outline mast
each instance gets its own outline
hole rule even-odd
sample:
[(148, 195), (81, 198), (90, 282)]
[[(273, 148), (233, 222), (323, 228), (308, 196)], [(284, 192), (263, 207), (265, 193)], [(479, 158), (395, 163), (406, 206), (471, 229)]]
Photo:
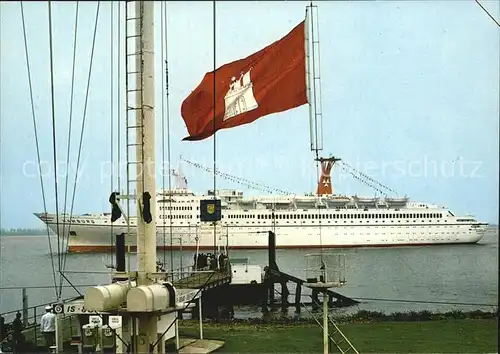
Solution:
[(306, 41), (305, 45), (306, 55), (306, 72), (307, 94), (309, 106), (310, 140), (310, 149), (314, 154), (314, 162), (316, 160), (317, 180), (316, 196), (329, 195), (333, 193), (330, 174), (335, 162), (340, 161), (340, 159), (332, 156), (327, 158), (320, 157), (320, 153), (323, 149), (323, 121), (321, 97), (320, 53), (319, 50), (319, 38), (318, 7), (311, 2), (310, 5), (306, 6), (306, 23), (305, 35)]
[(316, 160), (319, 156), (319, 152), (323, 150), (322, 117), (321, 94), (320, 68), (319, 55), (319, 27), (316, 21), (318, 12), (317, 7), (313, 5), (311, 0), (310, 5), (306, 7), (306, 50), (308, 95), (310, 127), (310, 149), (314, 152)]
[[(115, 273), (112, 285), (90, 287), (84, 297), (85, 308), (91, 312), (119, 311), (133, 321), (130, 336), (134, 344), (133, 353), (154, 353), (158, 351), (158, 317), (161, 311), (165, 310), (168, 303), (175, 301), (175, 295), (172, 299), (168, 289), (163, 285), (154, 283), (158, 278), (156, 265), (156, 193), (154, 128), (155, 124), (154, 95), (154, 1), (125, 1), (125, 44), (126, 63), (125, 67), (126, 83), (126, 115), (127, 195), (119, 197), (114, 192), (110, 197), (110, 202), (113, 206), (111, 222), (116, 221), (123, 214), (118, 202), (119, 198), (127, 199), (127, 229), (130, 230), (129, 215), (131, 198), (137, 203), (137, 272), (128, 269), (129, 282), (120, 281), (124, 274)], [(129, 150), (135, 148), (135, 160)], [(122, 304), (127, 303), (127, 310), (123, 311)], [(131, 281), (131, 277), (135, 278), (135, 284)]]
[(156, 210), (155, 139), (154, 131), (155, 121), (154, 98), (154, 1), (135, 1), (136, 14), (141, 20), (136, 21), (136, 29), (140, 39), (136, 43), (136, 66), (140, 70), (136, 78), (136, 85), (139, 92), (136, 96), (136, 106), (141, 107), (135, 111), (138, 130), (136, 136), (136, 151), (137, 167), (136, 171), (137, 204), (137, 250), (138, 272), (138, 285), (150, 285), (151, 281), (147, 279), (147, 273), (156, 273), (156, 226), (154, 214)]
[[(131, 351), (135, 353), (156, 353), (160, 350), (164, 352), (164, 335), (170, 327), (159, 333), (158, 319), (176, 307), (177, 299), (175, 289), (162, 272), (157, 272), (156, 255), (156, 193), (154, 128), (155, 124), (154, 77), (154, 1), (125, 1), (126, 43), (126, 99), (127, 193), (126, 198), (129, 206), (131, 198), (137, 202), (137, 272), (128, 271), (128, 281), (123, 281), (124, 273), (117, 271), (113, 277), (113, 283), (105, 286), (95, 286), (88, 289), (84, 297), (85, 309), (90, 312), (117, 312), (127, 317), (131, 322), (129, 335), (132, 345)], [(116, 221), (122, 214), (117, 195), (114, 191), (110, 197), (112, 208), (111, 222)], [(130, 147), (135, 147), (135, 160), (131, 160), (132, 154), (128, 153)], [(130, 175), (135, 167), (135, 176)], [(127, 229), (131, 226), (127, 219)], [(135, 188), (135, 194), (129, 194)], [(122, 307), (126, 303), (126, 310)]]
[[(136, 98), (135, 110), (137, 131), (136, 132), (136, 152), (137, 230), (137, 286), (147, 286), (154, 283), (148, 275), (156, 272), (156, 189), (155, 166), (155, 141), (154, 128), (155, 124), (154, 95), (154, 1), (135, 1), (135, 33), (127, 35), (127, 40), (132, 36), (136, 36), (134, 52), (129, 54), (127, 60), (135, 57), (136, 79)], [(136, 352), (143, 353), (149, 353), (157, 338), (157, 318), (148, 314), (138, 314), (138, 334)], [(126, 92), (129, 94), (129, 87)]]

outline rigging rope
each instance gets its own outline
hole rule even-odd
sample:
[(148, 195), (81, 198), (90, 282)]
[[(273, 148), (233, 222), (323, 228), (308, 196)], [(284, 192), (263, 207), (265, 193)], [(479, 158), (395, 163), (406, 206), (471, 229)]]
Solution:
[[(216, 200), (216, 170), (217, 172), (216, 163), (216, 0), (213, 0), (213, 72), (214, 70), (213, 79), (213, 127), (213, 188), (213, 195), (214, 203)], [(214, 222), (214, 251), (213, 255), (215, 256), (217, 254), (216, 249), (216, 229), (218, 223)]]
[(121, 138), (120, 140), (121, 133), (121, 129), (122, 109), (120, 109), (121, 105), (121, 66), (122, 62), (121, 57), (122, 57), (121, 48), (121, 2), (117, 1), (118, 14), (117, 37), (117, 67), (117, 95), (116, 99), (118, 107), (117, 114), (117, 160), (118, 164), (117, 175), (117, 189), (120, 194), (121, 192), (121, 170), (120, 166), (121, 162)]
[[(110, 162), (111, 166), (110, 179), (110, 188), (111, 192), (114, 192), (114, 177), (113, 173), (114, 167), (114, 137), (113, 120), (114, 116), (113, 103), (113, 95), (114, 93), (113, 88), (114, 84), (113, 77), (114, 61), (113, 40), (114, 18), (113, 14), (114, 10), (114, 1), (111, 1), (110, 4)], [(114, 268), (114, 259), (113, 254), (114, 242), (114, 223), (111, 223), (110, 228), (110, 263), (112, 268)]]
[(385, 196), (387, 196), (387, 194), (383, 191), (372, 184), (362, 179), (353, 172), (348, 169), (349, 168), (343, 165), (344, 164), (339, 164), (339, 168), (343, 171), (351, 175), (351, 176), (359, 181), (364, 184), (372, 188), (378, 192)]
[(494, 22), (498, 27), (500, 27), (500, 23), (488, 12), (478, 0), (475, 0), (475, 1), (484, 11)]
[[(136, 164), (136, 174), (139, 170), (137, 169), (140, 165), (140, 178), (142, 182), (142, 191), (137, 190), (136, 186), (136, 201), (139, 206), (141, 202), (142, 195), (138, 195), (139, 192), (143, 193), (146, 191), (145, 186), (146, 173), (150, 173), (151, 171), (146, 172), (147, 168), (145, 165), (144, 152), (143, 150), (144, 146), (144, 108), (145, 104), (144, 95), (144, 61), (141, 59), (139, 62), (141, 75), (139, 75), (140, 81), (140, 85), (138, 89), (140, 93), (140, 105), (141, 109), (139, 110), (140, 116), (140, 123), (135, 123), (140, 126), (136, 133), (136, 140), (139, 133), (141, 137), (141, 143), (140, 143), (142, 147), (140, 155), (140, 164)], [(135, 13), (135, 16), (140, 18), (140, 29), (139, 38), (135, 39), (139, 42), (139, 51), (143, 53), (143, 43), (141, 39), (144, 23), (144, 2), (138, 1), (140, 14), (137, 14), (136, 10), (137, 8), (134, 9)], [(137, 218), (141, 217), (138, 212)], [(135, 50), (133, 51), (137, 50), (137, 45)], [(152, 191), (155, 193), (157, 191)]]
[[(121, 192), (121, 135), (122, 131), (121, 126), (121, 121), (123, 118), (123, 113), (127, 114), (126, 108), (124, 111), (121, 104), (122, 94), (121, 80), (122, 66), (122, 59), (125, 55), (122, 56), (121, 45), (122, 37), (121, 35), (122, 31), (121, 26), (122, 16), (121, 5), (121, 1), (117, 1), (118, 12), (117, 16), (118, 20), (117, 31), (117, 39), (116, 37), (117, 45), (117, 88), (116, 93), (117, 95), (116, 100), (118, 108), (117, 111), (117, 190), (120, 194)], [(129, 249), (128, 246), (126, 251), (128, 263), (126, 267), (128, 272), (130, 269), (130, 258)], [(129, 229), (127, 220), (127, 222), (127, 232)], [(126, 233), (127, 237), (128, 237), (128, 232)], [(127, 218), (129, 217), (127, 214)], [(126, 30), (126, 24), (125, 27)]]
[[(284, 190), (283, 190), (265, 185), (261, 183), (255, 182), (239, 177), (234, 176), (224, 172), (217, 170), (216, 173), (219, 176), (227, 180), (243, 185), (252, 189), (259, 190), (270, 194), (277, 193), (283, 195), (296, 195), (292, 193)], [(343, 171), (347, 173), (357, 180), (375, 190), (382, 195), (387, 196), (387, 193), (382, 190), (373, 184), (362, 179), (349, 169), (347, 164), (339, 164), (339, 168)], [(179, 159), (195, 167), (203, 170), (207, 172), (212, 173), (213, 169), (207, 167), (200, 164), (186, 159), (181, 156)], [(385, 188), (394, 191), (387, 187)], [(362, 173), (358, 172), (359, 173), (363, 175)]]
[[(312, 60), (312, 79), (313, 91), (314, 113), (314, 130), (315, 128), (314, 137), (315, 139), (314, 146), (316, 167), (317, 183), (320, 181), (320, 171), (319, 152), (322, 148), (323, 143), (322, 126), (322, 110), (321, 89), (320, 70), (319, 35), (319, 30), (317, 34), (318, 38), (315, 40), (314, 23), (314, 7), (311, 0), (309, 8), (310, 8), (311, 42), (311, 48), (312, 52), (309, 56), (309, 60)], [(323, 252), (321, 214), (320, 201), (321, 203), (321, 196), (318, 196), (317, 201), (315, 204), (317, 213), (319, 214), (319, 229), (320, 255), (320, 260), (322, 266), (323, 264)], [(316, 52), (318, 55), (318, 76), (316, 76), (316, 67), (315, 63), (316, 57)], [(318, 115), (320, 118), (320, 128), (318, 131)], [(318, 87), (318, 95), (316, 95), (316, 90)], [(317, 44), (319, 50), (315, 50)], [(318, 79), (318, 85), (316, 85), (316, 79)], [(310, 145), (313, 145), (312, 140)], [(319, 107), (319, 114), (318, 111), (318, 105)], [(311, 76), (311, 73), (307, 74)]]
[[(57, 164), (57, 157), (56, 134), (56, 122), (55, 118), (56, 114), (55, 109), (55, 101), (54, 78), (53, 48), (52, 19), (52, 14), (51, 1), (48, 1), (48, 8), (49, 30), (49, 50), (50, 72), (51, 100), (52, 131), (53, 155), (54, 180), (55, 196), (56, 222), (57, 237), (58, 253), (58, 257), (59, 273), (61, 273), (61, 257), (59, 223), (59, 214), (58, 191), (58, 186), (57, 179), (58, 181)], [(57, 299), (60, 299), (62, 293), (58, 292)]]
[[(242, 178), (238, 177), (216, 170), (215, 173), (221, 177), (226, 179), (246, 186), (250, 188), (263, 191), (267, 193), (271, 194), (275, 192), (279, 194), (286, 195), (295, 195), (293, 193), (283, 190), (265, 185), (261, 183), (255, 182)], [(204, 166), (198, 163), (193, 162), (189, 160), (185, 159), (181, 156), (179, 159), (193, 166), (206, 171), (206, 172), (213, 173), (213, 169)]]
[[(163, 26), (161, 34), (162, 38), (161, 43), (162, 47), (161, 50), (164, 57), (162, 60), (162, 70), (165, 74), (165, 86), (161, 85), (165, 92), (162, 96), (162, 162), (163, 166), (162, 173), (162, 177), (163, 191), (165, 191), (165, 118), (166, 118), (167, 140), (168, 183), (168, 189), (170, 193), (172, 189), (171, 172), (170, 174), (171, 154), (170, 129), (170, 119), (169, 88), (168, 63), (168, 47), (167, 43), (168, 39), (167, 12), (167, 2), (162, 0), (162, 26)], [(173, 262), (173, 235), (172, 200), (171, 195), (168, 199), (169, 201), (169, 226), (170, 248), (170, 267), (172, 272), (174, 267)], [(166, 219), (163, 217), (163, 243), (165, 249), (166, 243)], [(164, 248), (163, 259), (163, 264), (165, 267), (166, 261), (166, 252)]]
[[(166, 93), (166, 103), (167, 125), (167, 130), (168, 142), (167, 149), (168, 171), (169, 169), (168, 178), (168, 187), (171, 192), (172, 189), (172, 174), (170, 173), (171, 157), (171, 151), (170, 138), (171, 134), (170, 129), (170, 114), (169, 91), (168, 61), (168, 48), (166, 44), (165, 49), (165, 57)], [(172, 198), (169, 198), (169, 223), (170, 241), (172, 247), (173, 233), (173, 215)], [(165, 41), (169, 40), (168, 39), (167, 20), (167, 2), (165, 2)], [(173, 272), (173, 250), (171, 246), (171, 252), (170, 256), (171, 262), (171, 269)]]
[[(34, 103), (32, 82), (31, 75), (31, 70), (28, 51), (26, 28), (25, 22), (23, 2), (20, 2), (21, 10), (22, 24), (23, 30), (24, 46), (28, 80), (29, 85), (29, 89), (31, 108), (33, 126), (35, 139), (36, 151), (37, 155), (38, 169), (40, 180), (41, 191), (44, 210), (44, 214), (47, 215), (47, 206), (44, 187), (42, 170), (41, 169), (41, 162), (39, 144)], [(57, 287), (55, 267), (54, 262), (52, 248), (52, 244), (50, 236), (50, 231), (48, 223), (45, 223), (47, 232), (47, 236), (49, 245), (49, 249), (51, 260), (52, 272), (54, 284), (54, 288), (56, 297), (57, 297)]]
[[(340, 161), (341, 164), (347, 169), (354, 171), (355, 172), (354, 173), (358, 173), (360, 176), (365, 178), (385, 189), (397, 195), (398, 193), (394, 190), (382, 184), (374, 179), (363, 173), (362, 172), (355, 169), (350, 165), (343, 161)], [(351, 174), (353, 173), (353, 172), (348, 172)]]
[[(76, 193), (76, 189), (80, 164), (82, 147), (83, 138), (86, 118), (87, 116), (87, 111), (89, 92), (90, 83), (95, 49), (96, 35), (99, 15), (100, 5), (101, 1), (98, 1), (96, 9), (93, 38), (90, 59), (87, 82), (85, 99), (83, 116), (82, 120), (80, 136), (75, 175), (73, 186), (72, 197), (69, 220), (68, 231), (69, 236), (72, 224), (72, 222), (74, 205)], [(63, 270), (66, 264), (67, 253), (65, 253), (63, 257)]]
[[(77, 31), (78, 23), (79, 1), (77, 1), (76, 6), (74, 32), (73, 51), (72, 76), (71, 80), (70, 101), (69, 124), (68, 131), (67, 154), (66, 165), (65, 180), (65, 184), (63, 218), (63, 232), (62, 230), (63, 246), (64, 246), (66, 223), (64, 219), (66, 219), (67, 205), (68, 183), (70, 160), (71, 135), (72, 127), (73, 111), (74, 91), (76, 60)], [(62, 292), (62, 276), (60, 273), (60, 282), (59, 291)], [(67, 239), (69, 243), (69, 228)]]
[[(320, 204), (321, 202), (321, 196), (317, 196), (316, 209), (316, 211), (319, 215), (319, 229), (320, 249), (320, 255), (321, 265), (323, 265), (323, 252), (322, 233), (322, 220)], [(319, 174), (319, 161), (316, 161), (316, 167)], [(319, 182), (319, 178), (318, 176), (318, 180)], [(312, 13), (312, 8), (311, 11)]]
[[(165, 160), (165, 92), (165, 88), (162, 83), (161, 98), (161, 144), (162, 166), (164, 168)], [(164, 57), (165, 37), (165, 17), (164, 12), (165, 2), (161, 0), (160, 6), (161, 20), (160, 18), (161, 32), (160, 36), (161, 56), (161, 67), (162, 79), (165, 72), (165, 61)], [(162, 224), (163, 246), (165, 249), (166, 242), (166, 220), (162, 216)], [(165, 191), (165, 177), (164, 172), (162, 167), (162, 190), (164, 194)], [(166, 259), (166, 252), (163, 248), (163, 265), (165, 265)], [(160, 210), (164, 210), (163, 203), (158, 209)], [(160, 214), (164, 214), (161, 211)]]
[[(354, 300), (367, 301), (384, 302), (407, 303), (436, 304), (443, 305), (477, 306), (478, 307), (498, 307), (498, 303), (465, 302), (453, 301), (442, 301), (428, 300), (406, 299), (376, 298), (364, 297), (350, 297)], [(0, 290), (10, 290), (33, 289), (50, 289), (54, 286), (44, 285), (28, 285), (26, 286), (8, 286), (0, 287)], [(67, 285), (63, 285), (63, 288), (81, 288), (92, 287), (96, 284), (69, 284)], [(18, 311), (8, 311), (10, 312), (0, 313), (0, 315), (7, 313), (13, 313)], [(311, 295), (303, 294), (304, 297), (308, 297)], [(291, 291), (288, 295), (294, 295)], [(33, 307), (38, 307), (36, 306), (30, 306)], [(41, 306), (47, 304), (42, 304)]]
[(213, 271), (202, 285), (197, 291), (195, 295), (193, 296), (193, 300), (188, 301), (185, 306), (178, 311), (178, 312), (179, 316), (178, 317), (177, 315), (173, 322), (168, 326), (166, 330), (161, 333), (158, 337), (156, 341), (152, 346), (154, 348), (161, 341), (163, 337), (168, 331), (175, 323), (180, 316), (182, 319), (182, 315), (189, 307), (189, 305), (195, 301), (203, 290), (214, 276), (217, 272)]

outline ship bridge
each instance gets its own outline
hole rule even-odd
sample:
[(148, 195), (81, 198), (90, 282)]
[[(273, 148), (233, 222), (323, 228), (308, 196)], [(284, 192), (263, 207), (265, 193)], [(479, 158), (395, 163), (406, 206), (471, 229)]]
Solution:
[(190, 190), (186, 188), (174, 188), (170, 189), (161, 189), (157, 191), (157, 196), (163, 197), (168, 196), (194, 196), (194, 193)]
[(407, 206), (408, 208), (423, 209), (446, 209), (445, 207), (439, 206), (435, 204), (418, 202), (408, 202)]
[[(230, 202), (239, 201), (243, 200), (243, 192), (239, 190), (233, 189), (218, 189), (220, 190), (216, 190), (215, 195), (221, 199), (221, 201), (225, 201)], [(214, 196), (214, 192), (213, 189), (207, 191), (207, 195), (210, 196)]]

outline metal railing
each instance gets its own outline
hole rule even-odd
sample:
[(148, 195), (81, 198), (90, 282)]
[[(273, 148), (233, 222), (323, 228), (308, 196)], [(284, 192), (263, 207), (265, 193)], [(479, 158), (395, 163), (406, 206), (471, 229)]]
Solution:
[(214, 271), (209, 269), (211, 268), (208, 266), (201, 268), (195, 270), (193, 266), (192, 265), (190, 266), (186, 266), (179, 268), (167, 273), (167, 280), (173, 283), (177, 282), (182, 279), (185, 278), (198, 274), (208, 273), (212, 273)]
[(10, 324), (15, 318), (17, 313), (24, 314), (21, 319), (25, 327), (27, 327), (33, 324), (36, 324), (38, 319), (45, 313), (45, 307), (53, 303), (44, 303), (38, 305), (26, 307), (21, 309), (0, 313), (0, 316), (4, 318), (6, 324)]
[[(22, 315), (21, 320), (23, 324), (22, 334), (25, 340), (36, 345), (41, 341), (43, 341), (43, 337), (40, 331), (40, 325), (39, 321), (46, 311), (45, 310), (45, 306), (50, 306), (55, 302), (48, 302), (32, 306), (28, 306), (21, 309), (1, 313), (0, 316), (4, 318), (3, 340), (5, 340), (9, 334), (13, 333), (12, 328), (12, 323), (18, 312)], [(77, 319), (72, 316), (63, 315), (63, 331), (64, 338), (71, 338), (74, 332), (73, 328), (77, 325)], [(63, 300), (64, 302), (73, 300), (75, 298), (74, 297)]]
[(218, 281), (231, 276), (231, 268), (229, 263), (223, 268), (212, 269), (208, 266), (195, 270), (193, 266), (184, 267), (171, 272), (167, 275), (167, 279), (173, 283), (176, 287), (183, 288), (198, 288), (202, 287), (208, 283)]

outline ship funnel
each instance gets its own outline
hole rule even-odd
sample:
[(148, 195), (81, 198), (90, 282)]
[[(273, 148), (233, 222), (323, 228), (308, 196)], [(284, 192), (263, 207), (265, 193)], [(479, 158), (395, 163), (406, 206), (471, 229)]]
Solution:
[(318, 158), (315, 160), (321, 163), (321, 173), (320, 178), (318, 182), (316, 194), (319, 196), (324, 195), (333, 195), (333, 190), (331, 182), (331, 171), (335, 163), (336, 162), (342, 160), (333, 156), (328, 158)]

